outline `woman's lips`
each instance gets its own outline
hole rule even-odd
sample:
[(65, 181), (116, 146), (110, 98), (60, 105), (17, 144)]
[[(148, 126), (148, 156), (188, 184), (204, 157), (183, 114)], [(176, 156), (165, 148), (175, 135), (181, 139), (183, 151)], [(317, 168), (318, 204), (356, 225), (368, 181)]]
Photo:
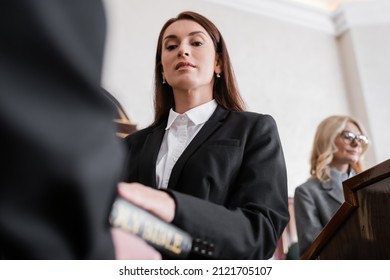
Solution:
[(189, 62), (178, 62), (180, 63), (176, 64), (175, 69), (180, 71), (181, 70), (186, 70), (191, 69), (196, 67), (195, 65)]

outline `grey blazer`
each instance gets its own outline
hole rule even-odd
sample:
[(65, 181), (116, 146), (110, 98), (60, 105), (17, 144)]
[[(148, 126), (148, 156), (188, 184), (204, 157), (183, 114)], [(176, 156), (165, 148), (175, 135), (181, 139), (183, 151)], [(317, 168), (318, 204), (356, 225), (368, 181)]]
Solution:
[[(302, 255), (309, 246), (345, 200), (342, 187), (342, 182), (350, 176), (345, 173), (341, 173), (331, 168), (331, 180), (325, 183), (321, 183), (318, 179), (312, 178), (296, 188), (294, 198), (294, 206), (299, 248), (300, 255)], [(352, 171), (350, 175), (355, 175)]]

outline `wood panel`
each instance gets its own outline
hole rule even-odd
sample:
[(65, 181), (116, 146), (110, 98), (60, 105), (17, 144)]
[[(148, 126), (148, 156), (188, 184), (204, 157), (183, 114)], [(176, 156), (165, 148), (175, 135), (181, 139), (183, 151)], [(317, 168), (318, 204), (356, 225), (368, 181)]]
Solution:
[(302, 256), (301, 259), (390, 259), (390, 160), (388, 160), (355, 176), (343, 182), (345, 201), (329, 222)]

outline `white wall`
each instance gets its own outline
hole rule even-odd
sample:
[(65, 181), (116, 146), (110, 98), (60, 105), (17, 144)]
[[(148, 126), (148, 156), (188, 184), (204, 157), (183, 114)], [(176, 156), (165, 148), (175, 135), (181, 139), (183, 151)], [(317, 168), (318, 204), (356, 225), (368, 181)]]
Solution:
[[(131, 119), (140, 128), (146, 127), (153, 119), (153, 90), (154, 60), (157, 37), (164, 22), (184, 10), (192, 10), (203, 14), (215, 23), (226, 40), (241, 92), (248, 105), (250, 111), (269, 114), (276, 119), (285, 153), (289, 179), (289, 194), (293, 195), (295, 187), (305, 181), (309, 174), (309, 156), (316, 127), (322, 119), (332, 114), (352, 114), (355, 108), (349, 104), (352, 92), (346, 82), (340, 47), (341, 39), (332, 34), (272, 17), (216, 4), (211, 1), (189, 0), (147, 0), (139, 1), (117, 0), (105, 0), (109, 25), (105, 65), (103, 76), (103, 85), (121, 102)], [(390, 65), (389, 56), (383, 64), (381, 58), (388, 53), (381, 46), (381, 38), (390, 28), (385, 26), (375, 37), (372, 30), (356, 30), (353, 36), (341, 49), (348, 52), (348, 46), (375, 39), (376, 53), (374, 62), (370, 60), (369, 53), (372, 49), (369, 43), (363, 44), (355, 49), (357, 54), (354, 61), (367, 71), (381, 64), (380, 91), (376, 88), (377, 82), (368, 72), (362, 82), (364, 89), (369, 88), (370, 93), (366, 100), (372, 102), (367, 106), (368, 124), (375, 140), (381, 138), (384, 115), (376, 107), (378, 97), (384, 109), (390, 98), (389, 93), (383, 94), (390, 89), (389, 81), (384, 71)], [(383, 139), (375, 143), (378, 147), (375, 151), (381, 155), (376, 158), (383, 160), (390, 157), (389, 148)], [(381, 125), (370, 127), (380, 119)], [(369, 165), (377, 163), (375, 156)], [(389, 41), (385, 45), (389, 49)]]
[(388, 25), (374, 26), (355, 27), (351, 32), (351, 39), (354, 43), (354, 48), (360, 76), (363, 95), (362, 101), (364, 102), (368, 117), (368, 125), (370, 129), (370, 135), (375, 145), (375, 149), (373, 149), (373, 156), (374, 162), (381, 162), (390, 158), (390, 136), (389, 132), (390, 110), (389, 106), (390, 104), (390, 22)]

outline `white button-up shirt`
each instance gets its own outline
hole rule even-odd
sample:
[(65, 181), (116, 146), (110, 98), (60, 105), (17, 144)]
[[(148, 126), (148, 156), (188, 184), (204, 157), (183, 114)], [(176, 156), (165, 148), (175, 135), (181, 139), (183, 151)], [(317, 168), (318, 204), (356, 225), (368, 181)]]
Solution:
[(206, 121), (211, 117), (217, 106), (216, 100), (214, 100), (196, 107), (182, 114), (177, 113), (171, 109), (169, 115), (165, 133), (160, 149), (157, 160), (156, 169), (156, 179), (158, 188), (167, 188), (172, 170), (175, 164), (185, 149), (193, 139), (203, 126)]

